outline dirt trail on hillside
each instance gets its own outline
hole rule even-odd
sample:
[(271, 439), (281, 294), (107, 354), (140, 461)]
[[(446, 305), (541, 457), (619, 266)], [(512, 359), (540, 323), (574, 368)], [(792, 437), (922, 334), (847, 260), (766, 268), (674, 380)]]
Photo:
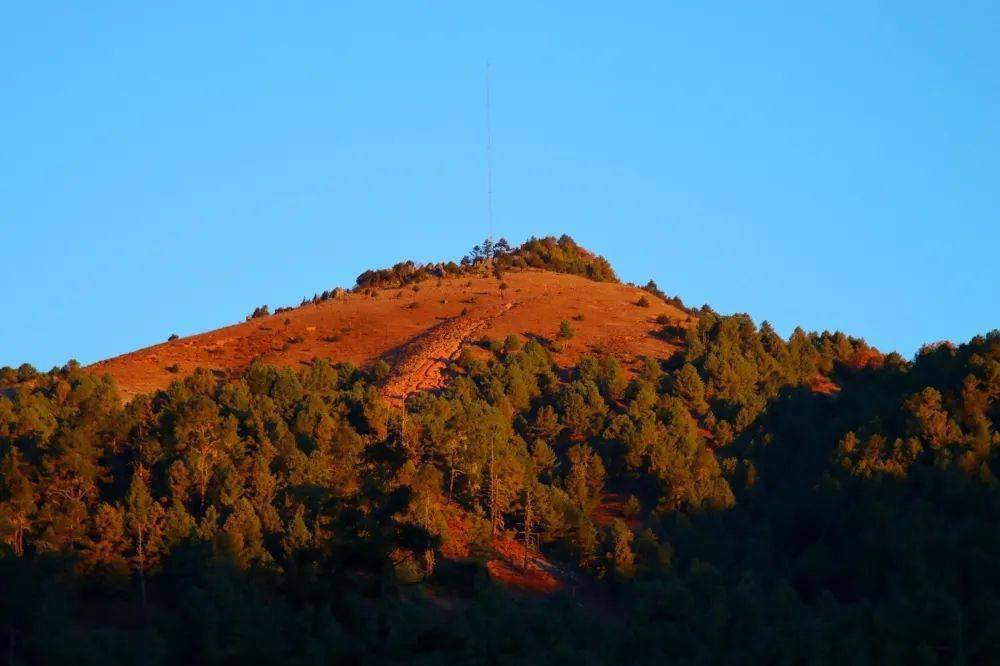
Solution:
[(391, 355), (393, 363), (393, 371), (383, 390), (384, 397), (395, 407), (401, 407), (408, 396), (415, 392), (440, 388), (444, 383), (443, 372), (449, 361), (455, 360), (465, 344), (474, 340), (490, 327), (495, 320), (518, 304), (508, 302), (478, 315), (461, 315), (442, 322), (413, 339)]

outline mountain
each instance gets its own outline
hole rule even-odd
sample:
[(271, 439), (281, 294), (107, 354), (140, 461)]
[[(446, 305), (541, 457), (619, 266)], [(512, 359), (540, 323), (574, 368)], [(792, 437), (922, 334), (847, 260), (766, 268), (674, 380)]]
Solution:
[(842, 333), (794, 331), (787, 339), (747, 316), (688, 309), (651, 283), (643, 288), (622, 284), (605, 260), (564, 237), (480, 244), (463, 261), (365, 271), (352, 289), (322, 292), (293, 308), (256, 308), (244, 322), (81, 367), (75, 362), (42, 374), (27, 366), (0, 369), (0, 638), (12, 663), (802, 663), (853, 662), (986, 663), (994, 660), (1000, 615), (1000, 332), (925, 347), (910, 361)]

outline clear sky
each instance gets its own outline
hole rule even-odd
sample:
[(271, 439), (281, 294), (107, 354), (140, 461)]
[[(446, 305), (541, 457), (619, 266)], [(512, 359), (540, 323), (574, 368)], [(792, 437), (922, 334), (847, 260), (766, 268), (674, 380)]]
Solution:
[(0, 365), (30, 362), (45, 369), (74, 357), (83, 363), (240, 320), (258, 304), (286, 305), (335, 285), (350, 285), (362, 270), (403, 260), (457, 259), (486, 234), (484, 66), (492, 62), (496, 232), (512, 241), (564, 232), (608, 257), (624, 280), (656, 282), (688, 303), (769, 320), (785, 335), (798, 323), (808, 329), (840, 329), (910, 357), (924, 341), (962, 340), (1000, 325), (1000, 218), (1000, 3), (880, 2), (830, 3), (369, 3), (43, 2), (7, 3), (0, 21)]

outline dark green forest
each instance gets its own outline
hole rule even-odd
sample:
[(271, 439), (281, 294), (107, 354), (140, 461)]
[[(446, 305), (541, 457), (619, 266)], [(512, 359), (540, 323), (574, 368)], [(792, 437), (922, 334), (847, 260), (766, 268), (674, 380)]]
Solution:
[[(1000, 333), (924, 348), (913, 361), (880, 353), (848, 335), (797, 331), (787, 339), (744, 315), (722, 316), (702, 307), (692, 329), (664, 329), (662, 336), (684, 337), (683, 352), (670, 359), (648, 359), (631, 379), (611, 357), (585, 357), (571, 370), (555, 366), (544, 341), (511, 337), (453, 362), (445, 390), (412, 396), (404, 410), (391, 410), (378, 395), (384, 373), (318, 359), (299, 372), (253, 364), (235, 381), (199, 371), (161, 392), (121, 404), (112, 380), (87, 374), (74, 363), (41, 375), (26, 367), (5, 372), (17, 385), (0, 398), (0, 651), (9, 664), (648, 663), (981, 663), (993, 661), (1000, 645), (1000, 455)], [(549, 595), (518, 591), (493, 580), (484, 568), (500, 535), (551, 561), (563, 585)], [(466, 517), (468, 557), (445, 558), (456, 512)], [(603, 524), (594, 515), (609, 494), (627, 498), (624, 515)], [(546, 247), (517, 255), (529, 267)], [(377, 285), (391, 278), (373, 274), (358, 284)]]

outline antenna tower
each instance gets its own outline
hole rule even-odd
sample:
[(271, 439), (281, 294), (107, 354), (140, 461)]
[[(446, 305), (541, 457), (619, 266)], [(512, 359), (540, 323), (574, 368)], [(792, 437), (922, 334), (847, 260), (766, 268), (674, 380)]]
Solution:
[(492, 244), (493, 236), (493, 194), (492, 190), (493, 168), (493, 147), (491, 117), (491, 67), (487, 61), (486, 68), (486, 114), (487, 136), (486, 148), (487, 168), (487, 188), (488, 220), (488, 239)]

